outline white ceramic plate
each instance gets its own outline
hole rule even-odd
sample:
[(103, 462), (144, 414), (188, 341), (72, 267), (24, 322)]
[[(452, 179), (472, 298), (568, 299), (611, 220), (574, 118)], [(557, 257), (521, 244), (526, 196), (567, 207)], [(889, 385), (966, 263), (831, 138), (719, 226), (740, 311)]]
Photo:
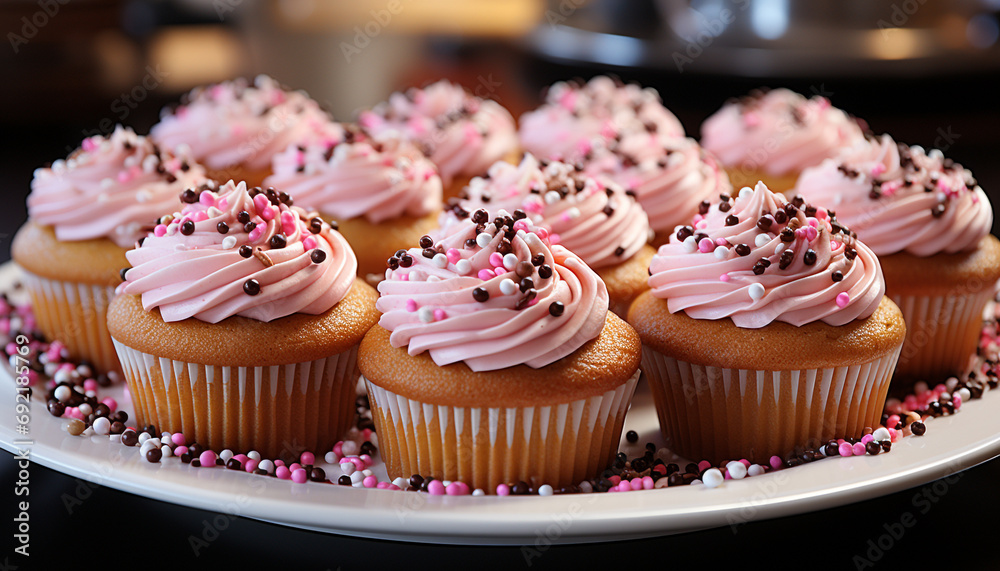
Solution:
[[(30, 445), (15, 445), (23, 437), (15, 433), (15, 414), (0, 414), (0, 446), (6, 450), (28, 449), (32, 461), (85, 480), (158, 500), (306, 529), (357, 536), (452, 544), (515, 544), (532, 545), (629, 539), (743, 524), (752, 520), (779, 517), (828, 508), (876, 497), (932, 481), (1000, 455), (1000, 419), (995, 395), (965, 404), (958, 415), (928, 420), (926, 436), (905, 438), (894, 444), (891, 453), (870, 457), (832, 458), (791, 469), (726, 483), (715, 489), (693, 486), (636, 492), (538, 497), (454, 497), (316, 484), (301, 484), (217, 468), (193, 468), (172, 457), (154, 465), (140, 458), (138, 448), (128, 448), (105, 437), (76, 437), (66, 433), (66, 420), (51, 418), (39, 393), (31, 406)], [(648, 390), (641, 383), (625, 425), (641, 434), (638, 445), (623, 444), (623, 450), (634, 456), (647, 440), (658, 441), (657, 420)], [(14, 411), (15, 385), (8, 370), (0, 366), (0, 410)], [(18, 272), (9, 264), (0, 267), (0, 291), (8, 291)], [(131, 413), (131, 404), (121, 399), (121, 388), (109, 392)], [(328, 475), (339, 475), (337, 467), (329, 467)], [(376, 470), (384, 479), (384, 469), (379, 463)]]

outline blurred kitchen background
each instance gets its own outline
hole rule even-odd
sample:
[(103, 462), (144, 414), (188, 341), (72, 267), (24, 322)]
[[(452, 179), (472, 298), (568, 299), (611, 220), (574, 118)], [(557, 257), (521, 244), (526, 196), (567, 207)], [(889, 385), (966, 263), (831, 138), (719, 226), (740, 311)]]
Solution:
[(997, 93), (1000, 77), (1000, 0), (350, 0), (1, 0), (0, 27), (8, 44), (0, 47), (0, 126), (2, 191), (10, 200), (0, 222), (13, 229), (24, 219), (23, 203), (33, 168), (66, 155), (85, 135), (110, 132), (119, 121), (144, 134), (157, 119), (160, 109), (196, 85), (266, 72), (291, 87), (305, 89), (339, 120), (352, 120), (359, 109), (384, 99), (391, 91), (447, 77), (508, 107), (515, 117), (538, 104), (544, 87), (556, 80), (607, 73), (655, 87), (692, 136), (698, 137), (700, 123), (728, 98), (761, 86), (786, 86), (808, 95), (825, 94), (836, 105), (866, 120), (875, 132), (890, 132), (900, 141), (938, 148), (974, 170), (988, 193), (1000, 189), (1000, 169), (994, 156), (1000, 147), (1000, 110)]

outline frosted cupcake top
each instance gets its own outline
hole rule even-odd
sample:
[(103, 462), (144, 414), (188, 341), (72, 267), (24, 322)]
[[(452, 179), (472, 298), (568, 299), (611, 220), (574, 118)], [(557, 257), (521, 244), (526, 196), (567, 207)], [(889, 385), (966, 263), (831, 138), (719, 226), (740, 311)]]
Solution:
[(877, 138), (863, 141), (840, 155), (802, 173), (795, 190), (809, 200), (836, 209), (839, 218), (857, 232), (877, 255), (886, 255), (904, 251), (919, 256), (972, 250), (990, 231), (993, 219), (992, 206), (970, 171), (934, 150), (927, 153), (923, 148), (897, 143), (887, 134)]
[(606, 285), (580, 258), (559, 245), (550, 244), (547, 230), (533, 226), (520, 212), (511, 217), (498, 209), (492, 213), (480, 208), (451, 233), (437, 242), (425, 235), (419, 247), (399, 251), (389, 259), (386, 280), (377, 285), (380, 295), (375, 307), (383, 314), (378, 324), (391, 332), (390, 343), (395, 347), (407, 346), (410, 356), (426, 351), (438, 366), (463, 361), (474, 371), (494, 370), (524, 364), (537, 369), (563, 358), (598, 336), (605, 324), (609, 301)]
[(580, 257), (592, 268), (608, 267), (623, 262), (638, 252), (648, 242), (649, 230), (647, 216), (635, 198), (611, 181), (597, 179), (579, 171), (572, 165), (556, 161), (539, 161), (529, 153), (518, 166), (500, 161), (491, 167), (487, 176), (474, 178), (464, 190), (462, 200), (442, 216), (443, 233), (456, 221), (467, 219), (472, 212), (482, 208), (524, 213), (533, 224), (549, 231), (549, 243), (562, 245)]
[(603, 175), (621, 185), (635, 196), (649, 217), (649, 224), (655, 232), (671, 232), (676, 225), (689, 221), (703, 201), (715, 200), (722, 194), (731, 194), (732, 188), (728, 176), (718, 165), (715, 159), (690, 138), (674, 137), (665, 139), (645, 131), (626, 134), (619, 141), (612, 141), (602, 149), (595, 149), (582, 158), (585, 171), (593, 175)]
[(536, 110), (526, 113), (520, 119), (519, 139), (523, 149), (539, 157), (573, 161), (593, 146), (606, 144), (622, 134), (634, 131), (646, 131), (654, 133), (663, 138), (683, 137), (684, 130), (677, 118), (663, 106), (657, 92), (650, 88), (643, 88), (636, 84), (622, 84), (606, 76), (597, 76), (585, 84), (574, 82), (557, 82), (548, 88), (545, 103)]
[(273, 159), (273, 175), (265, 179), (265, 185), (281, 188), (296, 198), (297, 204), (312, 207), (336, 219), (344, 220), (362, 216), (370, 222), (376, 223), (405, 216), (422, 217), (439, 210), (442, 199), (442, 183), (434, 165), (413, 145), (396, 137), (374, 140), (366, 133), (350, 125), (336, 125), (337, 133), (322, 141), (290, 146)]
[(40, 224), (52, 226), (58, 241), (75, 241), (108, 238), (122, 248), (130, 248), (153, 227), (151, 222), (158, 216), (170, 210), (183, 189), (205, 182), (205, 170), (185, 156), (162, 150), (149, 139), (138, 136), (131, 129), (119, 126), (107, 137), (96, 135), (88, 138), (64, 160), (57, 160), (48, 168), (40, 168), (35, 171), (27, 201), (29, 218)]
[(359, 115), (359, 124), (377, 137), (392, 133), (414, 142), (437, 167), (442, 178), (447, 185), (457, 175), (473, 175), (482, 173), (493, 163), (517, 149), (514, 121), (510, 113), (495, 101), (476, 97), (458, 85), (442, 80), (421, 89), (412, 88), (403, 93), (392, 93), (388, 100)]
[(260, 75), (250, 84), (243, 78), (214, 85), (196, 88), (186, 95), (177, 109), (164, 108), (160, 122), (152, 128), (150, 136), (158, 143), (167, 148), (187, 148), (193, 156), (211, 169), (220, 170), (239, 164), (254, 169), (269, 168), (274, 155), (284, 150), (291, 144), (308, 140), (310, 136), (322, 137), (329, 123), (329, 116), (305, 92), (288, 90), (268, 76)]
[(703, 123), (701, 144), (728, 167), (745, 167), (762, 170), (774, 176), (800, 171), (835, 156), (842, 148), (851, 146), (864, 138), (857, 122), (841, 110), (831, 106), (829, 100), (821, 96), (808, 98), (784, 88), (767, 91), (756, 91), (739, 99), (730, 101)]
[(654, 296), (666, 299), (671, 313), (682, 311), (694, 319), (719, 319), (730, 317), (738, 327), (759, 328), (777, 320), (798, 326), (817, 321), (837, 326), (870, 316), (877, 309), (886, 288), (876, 255), (827, 210), (806, 204), (799, 196), (789, 202), (781, 194), (772, 192), (761, 182), (754, 189), (744, 187), (734, 199), (726, 197), (715, 205), (706, 205), (689, 226), (682, 226), (658, 252), (651, 262), (649, 283)]
[(236, 185), (231, 181), (218, 189), (213, 183), (181, 193), (182, 210), (159, 219), (153, 232), (125, 256), (133, 267), (123, 271), (124, 283), (119, 286), (118, 293), (141, 295), (144, 310), (159, 308), (163, 321), (170, 322), (193, 318), (212, 323), (237, 315), (268, 322), (295, 313), (318, 315), (328, 311), (346, 295), (353, 283), (357, 267), (356, 257), (344, 238), (316, 215), (291, 205), (289, 195), (273, 190), (247, 189), (243, 181)]

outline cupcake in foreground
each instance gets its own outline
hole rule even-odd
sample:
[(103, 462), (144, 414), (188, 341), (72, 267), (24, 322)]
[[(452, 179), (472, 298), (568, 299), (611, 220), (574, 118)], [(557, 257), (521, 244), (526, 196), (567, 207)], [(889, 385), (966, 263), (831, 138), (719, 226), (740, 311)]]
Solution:
[(251, 84), (243, 78), (208, 86), (196, 88), (186, 95), (178, 107), (164, 109), (160, 120), (151, 130), (150, 137), (163, 147), (171, 149), (184, 148), (197, 160), (208, 168), (210, 177), (222, 181), (231, 179), (245, 181), (252, 186), (260, 185), (271, 172), (272, 158), (291, 144), (325, 137), (330, 116), (302, 91), (290, 91), (268, 76), (260, 75)]
[(517, 160), (518, 148), (514, 120), (508, 111), (495, 101), (477, 97), (460, 86), (442, 79), (422, 89), (411, 88), (405, 92), (391, 94), (389, 100), (359, 114), (359, 124), (377, 138), (390, 134), (414, 142), (437, 167), (445, 186), (445, 197), (455, 196), (472, 177), (485, 173), (489, 166), (499, 160)]
[(789, 202), (760, 182), (754, 190), (743, 188), (737, 197), (720, 201), (659, 249), (650, 266), (650, 291), (640, 296), (629, 311), (629, 320), (643, 340), (643, 369), (649, 380), (667, 447), (689, 458), (707, 458), (713, 462), (745, 458), (757, 463), (790, 452), (794, 446), (862, 435), (864, 428), (878, 426), (894, 366), (906, 332), (900, 310), (884, 294), (885, 285), (876, 255), (828, 212), (797, 200)]
[(302, 450), (328, 450), (352, 422), (357, 378), (357, 346), (366, 331), (377, 322), (374, 289), (356, 278), (356, 260), (346, 240), (314, 214), (286, 204), (276, 192), (248, 191), (244, 182), (234, 185), (231, 181), (218, 190), (187, 191), (182, 195), (183, 209), (160, 219), (153, 233), (126, 255), (131, 265), (108, 312), (108, 323), (129, 387), (139, 425), (152, 424), (161, 430), (183, 433), (211, 449), (256, 450), (269, 457), (297, 457)]
[(30, 295), (38, 327), (47, 339), (62, 341), (74, 358), (88, 361), (102, 371), (118, 370), (118, 361), (106, 325), (106, 312), (120, 278), (119, 271), (128, 264), (124, 253), (146, 234), (157, 217), (169, 211), (181, 190), (205, 182), (205, 170), (186, 158), (160, 149), (149, 139), (138, 136), (130, 129), (118, 126), (111, 135), (88, 137), (67, 159), (55, 161), (51, 168), (36, 169), (27, 201), (29, 220), (16, 234), (12, 248), (12, 258), (27, 272), (24, 281)]
[(863, 142), (839, 156), (803, 173), (795, 190), (808, 200), (836, 210), (839, 219), (852, 228), (879, 257), (885, 276), (888, 295), (900, 306), (907, 324), (907, 338), (896, 371), (897, 378), (908, 380), (931, 380), (965, 373), (976, 348), (984, 306), (992, 297), (1000, 272), (1000, 241), (989, 234), (994, 216), (989, 199), (970, 172), (937, 151), (926, 152), (921, 148), (899, 144), (887, 135)]
[(808, 98), (784, 88), (765, 91), (754, 91), (749, 95), (729, 102), (703, 123), (701, 144), (722, 162), (734, 187), (753, 186), (761, 180), (772, 190), (784, 192), (793, 188), (799, 175), (804, 169), (817, 165), (827, 158), (835, 157), (839, 151), (863, 140), (862, 130), (857, 121), (839, 109), (832, 107), (829, 100), (821, 96)]
[(502, 215), (512, 215), (515, 220), (526, 218), (549, 233), (549, 243), (561, 245), (573, 252), (598, 273), (608, 290), (611, 310), (623, 318), (636, 296), (647, 288), (647, 268), (655, 250), (647, 244), (650, 232), (646, 214), (634, 198), (615, 183), (586, 175), (571, 165), (556, 161), (539, 161), (529, 153), (518, 166), (503, 162), (496, 163), (485, 177), (473, 179), (463, 192), (462, 197), (442, 218), (443, 233), (448, 233), (457, 221), (468, 219), (475, 210), (490, 209)]
[(607, 466), (616, 451), (624, 419), (638, 376), (640, 344), (634, 330), (608, 310), (608, 294), (599, 277), (571, 252), (547, 241), (547, 232), (524, 219), (495, 216), (483, 208), (431, 248), (439, 253), (425, 258), (423, 248), (411, 248), (390, 259), (386, 280), (379, 284), (380, 323), (366, 335), (359, 352), (359, 363), (367, 385), (381, 451), (391, 478), (418, 473), (440, 479), (459, 480), (486, 490), (517, 481), (558, 486), (576, 484)]
[(603, 176), (618, 183), (636, 198), (647, 214), (650, 227), (654, 232), (652, 243), (656, 247), (666, 242), (677, 226), (688, 223), (697, 214), (706, 212), (710, 202), (733, 191), (727, 175), (714, 158), (692, 139), (680, 137), (663, 139), (647, 132), (635, 132), (623, 136), (603, 149), (590, 152), (581, 158), (585, 171), (590, 174)]
[(521, 116), (518, 135), (524, 151), (543, 158), (571, 161), (593, 148), (606, 146), (622, 135), (631, 132), (650, 132), (662, 139), (684, 137), (683, 127), (674, 115), (664, 107), (657, 92), (650, 88), (643, 88), (636, 84), (622, 84), (606, 76), (596, 76), (585, 84), (574, 82), (557, 82), (548, 88), (545, 103), (540, 107)]
[(359, 277), (375, 274), (381, 280), (387, 258), (398, 249), (407, 247), (436, 226), (442, 203), (442, 183), (433, 164), (411, 143), (392, 137), (376, 140), (352, 125), (336, 125), (336, 135), (322, 141), (291, 146), (275, 157), (273, 165), (274, 174), (266, 179), (264, 184), (282, 189), (294, 197), (298, 205), (316, 209), (329, 223), (335, 221), (357, 256)]

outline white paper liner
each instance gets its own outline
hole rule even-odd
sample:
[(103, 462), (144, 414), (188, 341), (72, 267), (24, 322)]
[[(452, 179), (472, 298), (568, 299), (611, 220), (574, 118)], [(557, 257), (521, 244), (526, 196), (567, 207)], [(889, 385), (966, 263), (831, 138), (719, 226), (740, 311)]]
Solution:
[(574, 484), (593, 476), (608, 465), (617, 449), (626, 413), (639, 376), (638, 370), (626, 383), (602, 394), (558, 405), (508, 408), (485, 408), (440, 406), (409, 399), (386, 390), (365, 379), (379, 438), (380, 451), (391, 478), (416, 474), (455, 481), (462, 481), (473, 487), (491, 491), (499, 484), (523, 481), (536, 485), (545, 483), (555, 486)]
[(107, 326), (107, 307), (115, 295), (113, 287), (47, 279), (25, 271), (23, 281), (31, 297), (33, 312), (39, 329), (49, 340), (58, 340), (65, 345), (73, 357), (86, 360), (94, 364), (100, 371), (119, 370), (119, 363)]
[(865, 428), (878, 426), (895, 363), (899, 354), (899, 348), (867, 364), (828, 368), (785, 371), (761, 371), (696, 365), (668, 357), (644, 345), (642, 359), (642, 368), (650, 384), (662, 432), (670, 449), (693, 461), (707, 460), (716, 463), (726, 460), (748, 459), (763, 464), (773, 455), (783, 455), (798, 446), (817, 446), (831, 439), (862, 436)]
[(890, 296), (900, 309), (907, 327), (906, 337), (896, 370), (899, 379), (937, 381), (951, 375), (958, 375), (964, 373), (975, 353), (982, 327), (983, 309), (993, 296), (993, 288), (983, 288), (983, 290), (960, 295)]
[(238, 453), (256, 450), (269, 458), (297, 456), (306, 449), (318, 454), (329, 449), (350, 426), (354, 418), (357, 380), (357, 346), (345, 352), (322, 359), (301, 363), (263, 367), (235, 367), (209, 366), (158, 357), (138, 351), (115, 340), (134, 406), (138, 427), (153, 423), (159, 431), (182, 432), (189, 441), (196, 441), (216, 451), (228, 448)]

